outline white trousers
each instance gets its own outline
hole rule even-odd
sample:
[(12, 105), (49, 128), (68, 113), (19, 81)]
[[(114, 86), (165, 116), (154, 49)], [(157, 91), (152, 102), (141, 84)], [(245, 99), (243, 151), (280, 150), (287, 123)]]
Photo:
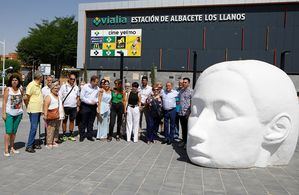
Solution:
[(134, 142), (137, 142), (138, 140), (138, 131), (139, 127), (140, 111), (138, 106), (137, 106), (133, 108), (129, 106), (127, 108), (127, 116), (126, 127), (127, 141), (130, 141), (131, 139), (131, 135), (133, 130), (134, 139)]

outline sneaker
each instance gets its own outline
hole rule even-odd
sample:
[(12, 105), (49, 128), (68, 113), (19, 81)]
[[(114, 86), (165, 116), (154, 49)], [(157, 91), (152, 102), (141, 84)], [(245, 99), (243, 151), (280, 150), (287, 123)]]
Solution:
[(49, 145), (51, 144), (44, 146), (48, 149), (52, 149), (53, 147), (53, 145)]
[(80, 136), (79, 141), (79, 142), (83, 142), (85, 138), (82, 136)]
[(10, 153), (8, 153), (4, 152), (4, 156), (6, 157), (10, 157)]
[(168, 142), (168, 140), (164, 140), (160, 143), (163, 144), (167, 144)]
[(92, 142), (95, 141), (93, 137), (87, 137), (87, 140), (92, 141)]
[(28, 147), (24, 150), (27, 152), (31, 153), (35, 153), (36, 152), (32, 147)]
[(15, 148), (11, 148), (11, 152), (14, 154), (19, 154), (20, 152), (19, 151), (14, 149)]
[(59, 139), (55, 141), (57, 144), (62, 144), (64, 142), (60, 139)]
[(68, 137), (65, 135), (64, 134), (61, 140), (64, 142), (68, 140)]
[(34, 145), (34, 149), (41, 149), (43, 148), (39, 145)]
[(185, 145), (185, 143), (183, 141), (179, 143), (178, 146), (179, 147), (184, 147)]
[(76, 141), (75, 137), (72, 135), (68, 138), (70, 141)]

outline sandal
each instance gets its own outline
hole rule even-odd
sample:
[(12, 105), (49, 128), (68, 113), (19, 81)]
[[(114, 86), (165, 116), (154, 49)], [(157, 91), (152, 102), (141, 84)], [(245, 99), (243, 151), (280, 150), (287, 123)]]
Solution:
[(11, 148), (11, 152), (14, 154), (19, 154), (20, 152), (19, 151), (14, 149), (15, 148)]

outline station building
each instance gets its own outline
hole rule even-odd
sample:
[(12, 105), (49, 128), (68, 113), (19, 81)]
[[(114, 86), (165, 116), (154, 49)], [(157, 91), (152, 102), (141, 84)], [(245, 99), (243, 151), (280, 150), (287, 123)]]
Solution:
[(132, 0), (121, 0), (117, 1), (106, 1), (95, 3), (79, 4), (78, 35), (77, 68), (87, 69), (88, 75), (95, 74), (108, 77), (111, 81), (119, 77), (120, 63), (120, 52), (124, 52), (124, 77), (129, 81), (140, 80), (141, 75), (149, 75), (152, 67), (156, 67), (158, 80), (171, 80), (175, 82), (182, 77), (187, 76), (192, 77), (195, 53), (197, 56), (196, 69), (199, 73), (208, 67), (219, 62), (232, 60), (253, 59), (261, 60), (272, 64), (284, 70), (291, 77), (299, 92), (299, 33), (299, 0), (293, 0), (286, 1), (280, 0), (217, 0), (212, 1), (204, 0)]

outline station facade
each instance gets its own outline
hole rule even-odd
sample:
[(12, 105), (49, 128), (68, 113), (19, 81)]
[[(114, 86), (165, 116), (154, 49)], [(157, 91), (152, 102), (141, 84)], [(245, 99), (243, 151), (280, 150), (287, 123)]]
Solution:
[[(201, 72), (208, 67), (219, 62), (232, 60), (253, 59), (261, 60), (272, 64), (282, 69), (291, 76), (296, 85), (299, 71), (299, 1), (256, 1), (252, 0), (238, 1), (205, 1), (188, 1), (184, 0), (180, 1), (139, 1), (119, 1), (84, 4), (79, 4), (79, 23), (77, 68), (85, 68), (89, 71), (99, 71), (114, 75), (118, 73), (120, 64), (120, 52), (124, 52), (124, 69), (131, 73), (148, 73), (154, 65), (160, 75), (170, 75), (170, 79), (177, 79), (183, 73), (192, 73), (194, 54), (197, 53), (197, 71)], [(131, 74), (133, 80), (137, 78), (136, 74)]]

